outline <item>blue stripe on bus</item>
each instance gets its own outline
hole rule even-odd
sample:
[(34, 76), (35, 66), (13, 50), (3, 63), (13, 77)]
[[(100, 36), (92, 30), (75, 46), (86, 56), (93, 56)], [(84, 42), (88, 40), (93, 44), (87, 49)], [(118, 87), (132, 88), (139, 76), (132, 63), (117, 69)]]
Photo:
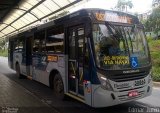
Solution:
[(100, 82), (97, 75), (97, 70), (96, 65), (94, 60), (94, 56), (92, 51), (90, 39), (88, 39), (89, 44), (88, 48), (89, 46), (90, 54), (90, 58), (89, 59), (91, 60), (89, 60), (91, 67), (90, 65), (91, 68), (90, 70), (91, 74), (90, 72), (91, 79), (91, 83), (94, 84), (100, 84)]

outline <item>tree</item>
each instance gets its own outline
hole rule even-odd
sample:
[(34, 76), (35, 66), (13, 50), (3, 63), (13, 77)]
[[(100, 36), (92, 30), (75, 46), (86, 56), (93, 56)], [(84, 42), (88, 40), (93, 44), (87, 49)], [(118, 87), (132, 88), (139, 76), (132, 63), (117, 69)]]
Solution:
[(2, 50), (3, 49), (5, 45), (5, 41), (3, 40), (1, 40), (0, 43), (0, 50)]
[(117, 4), (115, 8), (119, 10), (120, 11), (126, 11), (127, 12), (129, 6), (130, 9), (133, 8), (133, 4), (131, 0), (118, 0)]
[(160, 7), (156, 7), (158, 8), (154, 8), (148, 20), (146, 21), (144, 25), (145, 25), (146, 32), (147, 31), (152, 31), (157, 34), (158, 37), (158, 33), (160, 30)]
[(117, 4), (115, 8), (119, 10), (119, 11), (123, 11), (124, 9), (124, 5), (125, 5), (123, 0), (118, 0)]
[(128, 0), (126, 3), (126, 13), (127, 11), (128, 6), (131, 10), (133, 8), (133, 4), (132, 1)]

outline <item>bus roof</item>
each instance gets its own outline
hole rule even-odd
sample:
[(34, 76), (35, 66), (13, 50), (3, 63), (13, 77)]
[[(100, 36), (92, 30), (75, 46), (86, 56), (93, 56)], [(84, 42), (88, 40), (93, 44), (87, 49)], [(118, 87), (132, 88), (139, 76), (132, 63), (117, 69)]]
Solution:
[[(81, 17), (85, 17), (90, 16), (92, 19), (92, 21), (106, 21), (117, 22), (133, 24), (139, 24), (139, 20), (138, 19), (135, 15), (123, 12), (111, 10), (107, 10), (95, 8), (85, 8), (87, 9), (82, 9), (67, 15), (57, 19), (53, 20), (50, 21), (44, 24), (39, 25), (37, 26), (33, 26), (29, 29), (27, 29), (16, 34), (14, 35), (22, 34), (25, 32), (28, 32), (42, 29), (55, 25), (59, 24), (63, 24), (66, 21), (71, 20), (77, 17), (79, 18), (79, 16)], [(13, 37), (15, 36), (13, 35), (9, 37)], [(132, 23), (131, 21), (132, 19)]]

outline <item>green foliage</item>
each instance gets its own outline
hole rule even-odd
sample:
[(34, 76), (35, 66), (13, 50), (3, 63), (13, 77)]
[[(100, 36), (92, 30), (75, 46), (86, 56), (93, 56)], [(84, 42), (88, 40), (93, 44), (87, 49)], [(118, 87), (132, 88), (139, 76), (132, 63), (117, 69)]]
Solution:
[(152, 38), (150, 37), (147, 38), (149, 44), (151, 56), (152, 62), (152, 66), (153, 76), (153, 80), (156, 81), (160, 81), (160, 40), (152, 40)]
[(5, 44), (5, 41), (1, 40), (3, 41), (0, 41), (0, 49), (2, 49)]
[(160, 7), (156, 7), (158, 8), (153, 9), (153, 11), (148, 20), (144, 23), (145, 27), (146, 32), (147, 31), (151, 31), (151, 27), (152, 29), (154, 32), (154, 33), (158, 34), (158, 31), (160, 31)]
[(131, 0), (118, 0), (117, 4), (115, 8), (119, 10), (120, 11), (126, 11), (127, 13), (127, 9), (130, 8), (130, 9), (133, 8), (133, 4)]
[(151, 31), (151, 27), (150, 20), (148, 20), (144, 22), (145, 30), (146, 32), (150, 32)]
[(153, 77), (152, 75), (153, 81), (160, 82), (160, 67), (154, 67), (154, 65), (152, 69), (153, 73)]
[(7, 57), (8, 55), (8, 50), (7, 49), (5, 50), (0, 50), (0, 56), (2, 56)]

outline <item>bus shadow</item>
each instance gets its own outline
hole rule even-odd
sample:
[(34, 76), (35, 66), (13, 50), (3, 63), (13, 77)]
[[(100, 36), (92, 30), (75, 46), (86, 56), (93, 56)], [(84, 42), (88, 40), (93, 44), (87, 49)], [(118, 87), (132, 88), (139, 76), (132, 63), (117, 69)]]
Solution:
[(96, 113), (107, 113), (105, 112), (114, 113), (128, 113), (130, 112), (130, 108), (138, 108), (141, 106), (138, 106), (134, 103), (138, 103), (135, 101), (131, 102), (114, 106), (102, 108), (93, 108), (74, 99), (67, 96), (66, 96), (65, 100), (59, 100), (55, 97), (53, 92), (50, 88), (46, 86), (41, 83), (34, 81), (26, 79), (18, 79), (18, 78), (15, 73), (16, 72), (11, 72), (13, 73), (5, 73), (5, 76), (19, 84), (26, 89), (36, 96), (43, 102), (49, 105), (57, 110), (62, 113)]

